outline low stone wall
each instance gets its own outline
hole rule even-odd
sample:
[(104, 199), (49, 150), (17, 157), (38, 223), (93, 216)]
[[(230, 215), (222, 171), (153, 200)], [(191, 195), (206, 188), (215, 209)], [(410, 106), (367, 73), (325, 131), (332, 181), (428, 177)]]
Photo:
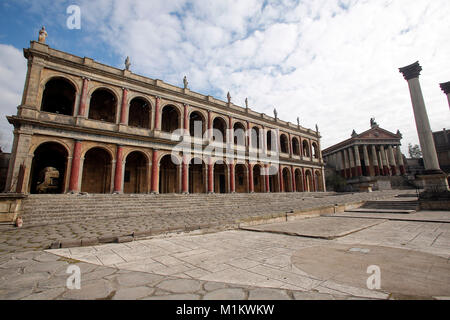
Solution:
[(427, 210), (446, 211), (450, 211), (450, 200), (420, 200), (420, 210)]
[(15, 223), (16, 218), (20, 215), (21, 211), (21, 207), (22, 199), (26, 197), (21, 194), (0, 194), (0, 223), (8, 223), (12, 224)]

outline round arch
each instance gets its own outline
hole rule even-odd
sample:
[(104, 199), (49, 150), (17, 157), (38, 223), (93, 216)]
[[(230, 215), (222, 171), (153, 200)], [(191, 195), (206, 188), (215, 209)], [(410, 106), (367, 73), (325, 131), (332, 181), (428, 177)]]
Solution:
[(265, 177), (263, 173), (262, 175), (262, 170), (264, 170), (264, 167), (259, 164), (255, 164), (254, 166), (253, 164), (253, 180), (254, 192), (257, 193), (263, 193), (265, 190)]
[(124, 183), (123, 185), (124, 191), (122, 192), (127, 193), (135, 194), (138, 193), (146, 193), (148, 189), (148, 158), (146, 154), (140, 151), (132, 151), (127, 154), (125, 158)]
[(179, 163), (174, 163), (174, 158), (176, 162), (180, 160), (176, 157), (174, 157), (170, 154), (166, 154), (160, 157), (159, 164), (159, 192), (164, 194), (165, 193), (179, 193), (179, 183), (180, 179), (179, 174)]
[(213, 133), (212, 132), (213, 140), (216, 141), (226, 143), (227, 124), (226, 120), (222, 117), (220, 116), (216, 116), (213, 121), (212, 125)]
[(295, 137), (293, 137), (292, 140), (292, 144), (293, 154), (299, 156), (300, 154), (300, 147), (298, 139)]
[(103, 121), (111, 123), (115, 123), (116, 119), (117, 108), (118, 102), (117, 96), (114, 91), (108, 88), (104, 87), (100, 87), (95, 89), (91, 95), (89, 106), (89, 112), (88, 119)]
[(234, 145), (245, 146), (246, 146), (246, 131), (245, 126), (242, 122), (238, 121), (236, 121), (233, 125), (233, 139)]
[(182, 114), (180, 110), (176, 105), (172, 104), (166, 104), (160, 109), (162, 110), (161, 115), (161, 130), (165, 132), (172, 133), (176, 130), (180, 128), (181, 128), (181, 114)]
[(303, 177), (302, 172), (301, 170), (297, 168), (294, 172), (295, 177), (296, 191), (299, 192), (304, 192)]
[(283, 187), (285, 192), (292, 192), (292, 187), (291, 170), (285, 167), (282, 171), (283, 179)]
[(289, 145), (287, 136), (285, 134), (281, 134), (280, 137), (280, 148), (282, 153), (289, 153)]
[(81, 185), (81, 191), (89, 193), (109, 193), (111, 189), (112, 157), (110, 151), (101, 147), (93, 147), (86, 151), (84, 156), (82, 180)]
[(146, 99), (140, 96), (137, 96), (130, 100), (129, 104), (128, 113), (128, 125), (134, 127), (142, 128), (146, 129), (150, 129), (151, 125), (151, 113), (152, 107), (150, 102)]
[(249, 192), (248, 177), (248, 168), (246, 164), (241, 163), (237, 163), (234, 167), (235, 171), (235, 192), (238, 193), (247, 193)]
[(207, 185), (206, 181), (207, 173), (207, 167), (204, 161), (197, 157), (193, 157), (189, 163), (189, 193), (207, 193)]
[(189, 113), (189, 132), (191, 137), (202, 138), (206, 129), (206, 122), (205, 117), (202, 112), (198, 111), (199, 110), (195, 110)]
[(268, 169), (269, 179), (269, 186), (270, 192), (280, 192), (280, 188), (279, 169), (278, 167), (274, 165), (270, 165)]
[(41, 103), (41, 111), (71, 116), (74, 114), (75, 104), (77, 92), (77, 87), (73, 83), (73, 82), (66, 78), (61, 76), (55, 76), (47, 80), (44, 86)]

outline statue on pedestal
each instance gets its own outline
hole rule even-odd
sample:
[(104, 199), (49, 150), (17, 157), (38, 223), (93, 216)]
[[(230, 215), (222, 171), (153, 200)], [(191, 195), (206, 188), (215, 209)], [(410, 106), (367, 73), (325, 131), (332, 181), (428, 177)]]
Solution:
[(229, 91), (227, 94), (227, 97), (228, 103), (231, 103), (231, 96)]
[(298, 116), (297, 119), (297, 125), (300, 126), (300, 120)]
[(188, 89), (188, 81), (186, 76), (185, 75), (183, 79), (184, 89)]
[(276, 108), (274, 108), (274, 111), (273, 109), (275, 120), (276, 120), (279, 118), (277, 117), (278, 115)]
[(44, 26), (43, 25), (40, 31), (39, 30), (39, 35), (38, 40), (40, 43), (44, 43), (45, 45), (46, 39), (46, 38), (48, 35), (46, 31)]
[(127, 71), (128, 69), (128, 72), (131, 65), (129, 56), (127, 56), (125, 62), (125, 67)]

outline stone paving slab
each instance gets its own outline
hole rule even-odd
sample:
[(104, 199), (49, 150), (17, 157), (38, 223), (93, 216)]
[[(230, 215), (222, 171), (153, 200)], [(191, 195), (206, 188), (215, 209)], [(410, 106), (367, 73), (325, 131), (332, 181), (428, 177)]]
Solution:
[(393, 214), (377, 212), (373, 212), (374, 211), (360, 212), (352, 212), (348, 211), (341, 213), (332, 214), (326, 216), (341, 217), (361, 218), (378, 219), (384, 219), (406, 221), (431, 222), (439, 222), (450, 223), (450, 211), (421, 211), (409, 214)]
[(384, 222), (388, 220), (370, 219), (363, 219), (349, 218), (329, 216), (330, 217), (320, 217), (299, 221), (263, 225), (251, 227), (242, 227), (241, 229), (245, 230), (263, 232), (277, 233), (296, 236), (326, 239), (333, 239), (347, 235), (376, 225)]

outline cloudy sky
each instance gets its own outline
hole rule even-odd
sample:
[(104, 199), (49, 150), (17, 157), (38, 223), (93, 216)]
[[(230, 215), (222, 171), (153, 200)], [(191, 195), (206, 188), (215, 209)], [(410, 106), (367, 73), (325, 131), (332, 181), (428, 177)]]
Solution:
[[(418, 139), (407, 84), (397, 69), (419, 60), (423, 68), (420, 80), (433, 132), (450, 126), (449, 107), (445, 96), (439, 87), (439, 83), (450, 81), (450, 0), (279, 0), (151, 0), (147, 1), (129, 0), (62, 1), (42, 0), (1, 0), (0, 8), (0, 144), (9, 151), (12, 143), (12, 128), (4, 116), (15, 114), (22, 92), (27, 67), (21, 48), (29, 47), (29, 40), (37, 40), (38, 30), (45, 25), (49, 35), (47, 42), (51, 47), (81, 56), (88, 56), (100, 62), (122, 68), (125, 56), (130, 56), (133, 72), (180, 86), (184, 75), (188, 77), (191, 90), (225, 100), (229, 90), (234, 104), (243, 105), (247, 96), (252, 110), (272, 115), (275, 106), (281, 119), (295, 123), (298, 115), (302, 125), (312, 129), (317, 123), (322, 135), (322, 147), (325, 148), (350, 137), (353, 128), (359, 133), (368, 129), (370, 117), (375, 117), (380, 126), (393, 132), (398, 129), (403, 133), (402, 150), (406, 154), (408, 143), (418, 143)], [(73, 3), (81, 7), (81, 30), (67, 29), (67, 7)]]

